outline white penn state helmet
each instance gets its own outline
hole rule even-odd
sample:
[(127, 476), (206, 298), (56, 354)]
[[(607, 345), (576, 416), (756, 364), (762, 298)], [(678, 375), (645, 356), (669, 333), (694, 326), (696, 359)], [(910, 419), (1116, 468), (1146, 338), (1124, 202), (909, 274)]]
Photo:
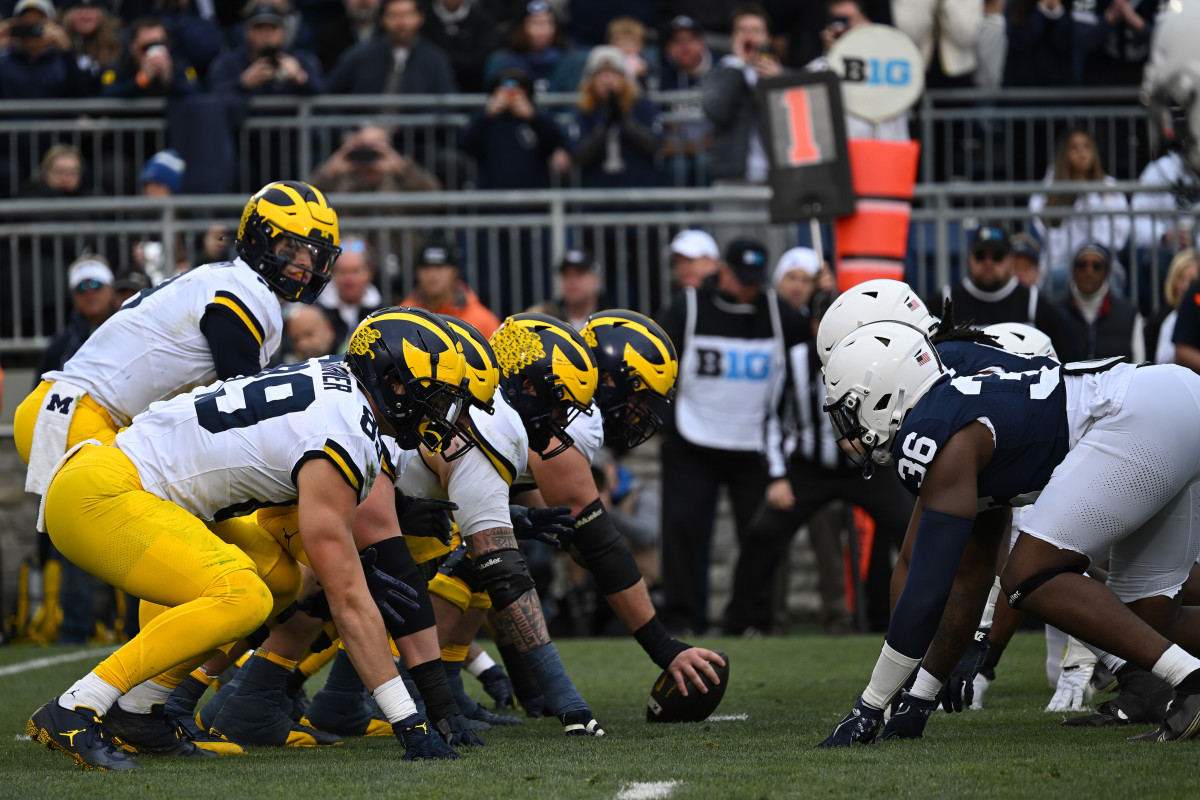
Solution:
[(905, 282), (887, 279), (874, 279), (858, 284), (837, 297), (821, 320), (817, 335), (818, 354), (823, 366), (827, 364), (834, 347), (851, 332), (867, 323), (886, 320), (895, 320), (912, 325), (931, 336), (938, 324), (938, 318), (932, 315), (913, 289)]
[[(1194, 171), (1200, 172), (1200, 98), (1200, 49), (1196, 46), (1200, 38), (1200, 4), (1193, 0), (1168, 0), (1156, 20), (1149, 56), (1144, 72), (1140, 98), (1149, 110), (1152, 152), (1165, 147), (1178, 149)], [(1182, 113), (1173, 113), (1175, 107)]]
[(896, 320), (867, 323), (851, 332), (834, 347), (825, 369), (827, 395), (824, 406), (841, 441), (848, 443), (847, 453), (861, 465), (869, 459), (882, 466), (892, 464), (891, 443), (908, 413), (918, 401), (946, 371), (936, 350), (922, 329)]
[(1044, 356), (1059, 360), (1049, 336), (1038, 329), (1023, 323), (1005, 322), (991, 325), (983, 328), (983, 332), (996, 338), (1002, 349), (1012, 353), (1030, 356)]

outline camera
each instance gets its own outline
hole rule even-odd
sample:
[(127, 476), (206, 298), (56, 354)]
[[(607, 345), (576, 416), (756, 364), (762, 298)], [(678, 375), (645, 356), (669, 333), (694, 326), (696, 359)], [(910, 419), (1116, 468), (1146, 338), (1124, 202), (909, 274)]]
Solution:
[(40, 23), (15, 23), (10, 28), (10, 35), (15, 39), (29, 40), (34, 39), (39, 39), (43, 36), (44, 30), (44, 24)]
[(368, 164), (372, 163), (380, 158), (380, 153), (372, 147), (366, 146), (359, 146), (352, 149), (346, 154), (346, 158), (353, 163), (362, 164)]
[(268, 46), (262, 48), (259, 55), (271, 62), (272, 65), (278, 66), (281, 49), (276, 46)]
[(517, 93), (520, 89), (520, 82), (513, 78), (504, 78), (499, 85), (506, 92), (504, 93), (511, 95)]
[(147, 47), (145, 51), (145, 55), (148, 56), (159, 54), (166, 54), (168, 49), (166, 45), (162, 43), (156, 43)]

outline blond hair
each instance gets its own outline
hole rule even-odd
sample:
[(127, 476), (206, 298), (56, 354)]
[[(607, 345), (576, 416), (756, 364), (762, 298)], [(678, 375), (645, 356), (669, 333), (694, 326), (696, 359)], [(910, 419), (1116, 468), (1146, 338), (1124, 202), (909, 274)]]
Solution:
[(1174, 288), (1179, 275), (1188, 264), (1200, 264), (1197, 251), (1193, 248), (1186, 248), (1175, 255), (1170, 264), (1164, 284), (1164, 297), (1169, 307), (1176, 308), (1181, 300), (1181, 293)]

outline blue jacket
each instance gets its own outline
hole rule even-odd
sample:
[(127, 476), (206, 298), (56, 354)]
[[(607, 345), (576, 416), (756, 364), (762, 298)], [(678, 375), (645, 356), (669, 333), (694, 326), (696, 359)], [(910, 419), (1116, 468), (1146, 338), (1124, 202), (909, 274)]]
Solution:
[(475, 158), (478, 165), (478, 189), (517, 189), (548, 188), (550, 184), (549, 155), (563, 143), (562, 136), (552, 117), (545, 112), (537, 111), (531, 120), (523, 120), (507, 112), (490, 118), (482, 110), (474, 112), (459, 141), (460, 150)]
[(237, 92), (254, 96), (291, 95), (314, 95), (326, 93), (326, 82), (316, 56), (304, 50), (291, 50), (286, 52), (298, 61), (307, 74), (307, 82), (301, 86), (275, 81), (263, 84), (250, 92), (239, 85), (240, 76), (250, 65), (251, 61), (245, 43), (220, 55), (211, 65), (207, 77), (208, 89), (213, 92)]
[(137, 83), (138, 64), (128, 57), (122, 58), (117, 64), (105, 69), (101, 76), (101, 96), (106, 97), (138, 98), (155, 97), (179, 97), (191, 95), (202, 90), (195, 70), (185, 62), (173, 55), (173, 78), (170, 86), (156, 83), (143, 87)]
[[(394, 61), (391, 44), (385, 36), (377, 35), (371, 39), (355, 45), (341, 55), (327, 82), (329, 92), (340, 94), (381, 94), (394, 67)], [(437, 46), (418, 38), (411, 47), (401, 82), (401, 94), (450, 94), (458, 91), (449, 58)]]
[[(608, 162), (606, 147), (602, 148), (599, 155), (586, 163), (580, 163), (583, 188), (651, 187), (661, 185), (661, 176), (656, 163), (654, 153), (648, 153), (634, 146), (627, 132), (622, 130), (619, 137), (620, 158), (624, 165), (624, 170), (607, 172), (604, 165)], [(600, 135), (599, 129), (609, 127), (609, 112), (607, 108), (601, 107), (587, 113), (576, 110), (570, 129), (571, 150), (579, 164), (580, 148), (593, 134)], [(661, 148), (662, 128), (656, 104), (643, 97), (638, 97), (631, 111), (632, 119), (653, 136)]]
[(36, 60), (31, 60), (24, 50), (10, 46), (0, 53), (0, 99), (52, 99), (84, 96), (87, 92), (88, 76), (79, 70), (73, 53), (65, 53), (55, 50), (44, 51)]

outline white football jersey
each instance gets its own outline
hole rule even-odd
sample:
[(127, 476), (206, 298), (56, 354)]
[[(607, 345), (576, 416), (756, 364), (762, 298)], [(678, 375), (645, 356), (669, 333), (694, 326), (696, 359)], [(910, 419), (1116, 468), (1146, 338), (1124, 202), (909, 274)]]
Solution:
[(297, 500), (296, 474), (309, 459), (322, 457), (334, 464), (362, 502), (382, 470), (393, 480), (396, 472), (368, 401), (345, 366), (340, 361), (315, 359), (208, 386), (152, 406), (116, 437), (116, 445), (135, 463), (145, 491), (177, 504), (204, 521), (216, 521), (247, 514), (259, 508), (294, 504)]
[(593, 401), (590, 407), (591, 415), (578, 414), (567, 427), (567, 432), (574, 441), (573, 446), (582, 453), (590, 465), (594, 460), (595, 456), (604, 445), (604, 436), (603, 415), (597, 404)]
[[(440, 456), (421, 450), (422, 460), (398, 476), (396, 485), (407, 495), (451, 500), (459, 506), (453, 515), (462, 536), (466, 537), (483, 530), (500, 527), (511, 528), (508, 500), (509, 488), (519, 474), (525, 471), (528, 454), (528, 438), (518, 414), (505, 402), (498, 391), (492, 402), (496, 413), (490, 415), (472, 408), (467, 425), (477, 445), (452, 462), (445, 462)], [(448, 474), (448, 484), (444, 489), (438, 472), (439, 468)]]
[(230, 262), (202, 265), (134, 296), (93, 333), (62, 370), (49, 372), (42, 377), (48, 381), (65, 380), (86, 390), (121, 425), (128, 425), (132, 418), (154, 403), (217, 380), (210, 346), (199, 325), (210, 303), (229, 307), (246, 325), (260, 344), (259, 365), (262, 369), (281, 343), (282, 321), (279, 299), (265, 281), (240, 259)]

